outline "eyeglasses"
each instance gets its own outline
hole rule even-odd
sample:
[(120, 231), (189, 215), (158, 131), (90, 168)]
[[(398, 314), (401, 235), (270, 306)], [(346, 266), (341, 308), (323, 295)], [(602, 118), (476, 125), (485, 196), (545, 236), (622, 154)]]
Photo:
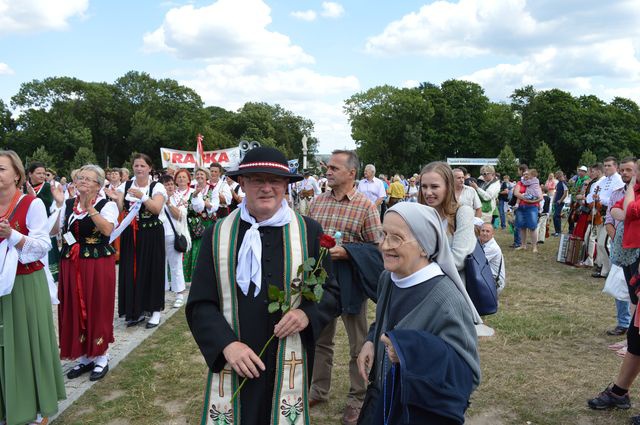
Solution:
[(288, 181), (284, 178), (272, 177), (268, 178), (264, 177), (256, 177), (244, 176), (244, 179), (252, 186), (257, 187), (261, 187), (267, 185), (267, 184), (272, 187), (275, 186), (279, 186), (284, 184)]
[(386, 242), (387, 249), (396, 249), (405, 244), (411, 242), (416, 241), (416, 239), (404, 240), (399, 236), (392, 234), (388, 234), (384, 232), (382, 234), (382, 239), (380, 243), (381, 248)]
[(100, 183), (96, 180), (90, 179), (89, 177), (81, 176), (77, 176), (75, 180), (80, 183), (81, 182), (89, 182)]
[(484, 176), (493, 174), (494, 173), (484, 172), (486, 173), (481, 173), (482, 176)]

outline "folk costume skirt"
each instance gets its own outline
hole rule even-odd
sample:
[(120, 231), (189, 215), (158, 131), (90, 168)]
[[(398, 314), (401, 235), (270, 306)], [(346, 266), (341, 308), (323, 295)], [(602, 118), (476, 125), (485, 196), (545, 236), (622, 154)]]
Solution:
[(121, 239), (118, 282), (118, 313), (129, 321), (136, 320), (145, 312), (160, 311), (164, 309), (165, 263), (165, 254), (164, 231), (162, 224), (158, 220), (158, 224), (148, 227), (139, 226), (134, 240), (133, 222), (122, 234)]
[(0, 298), (0, 325), (3, 331), (0, 336), (0, 420), (6, 420), (7, 425), (23, 424), (35, 420), (37, 413), (47, 416), (55, 414), (58, 409), (58, 401), (66, 398), (62, 371), (53, 321), (50, 295), (44, 270), (39, 270), (31, 274), (16, 276), (14, 287), (11, 293)]
[(60, 357), (64, 359), (75, 359), (83, 355), (90, 357), (103, 355), (107, 350), (109, 344), (114, 342), (113, 327), (113, 319), (115, 304), (115, 288), (116, 284), (115, 261), (115, 255), (96, 258), (79, 258), (80, 285), (77, 279), (76, 269), (73, 264), (71, 259), (63, 258), (60, 263), (60, 276), (58, 290), (58, 295), (60, 302), (58, 315), (60, 339)]
[[(191, 237), (192, 241), (192, 245), (191, 250), (184, 253), (183, 260), (183, 269), (185, 282), (191, 282), (193, 270), (195, 269), (196, 263), (199, 255), (201, 244), (201, 237), (195, 237), (192, 233)], [(210, 227), (214, 225), (216, 221), (214, 220), (202, 220), (202, 223), (205, 229)]]

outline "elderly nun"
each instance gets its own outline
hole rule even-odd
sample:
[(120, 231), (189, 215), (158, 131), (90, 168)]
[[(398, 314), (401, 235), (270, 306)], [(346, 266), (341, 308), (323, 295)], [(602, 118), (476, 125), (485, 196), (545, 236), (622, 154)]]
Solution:
[(480, 383), (480, 365), (477, 347), (477, 336), (474, 324), (474, 308), (455, 267), (442, 221), (435, 209), (416, 203), (398, 203), (386, 212), (383, 228), (384, 238), (381, 247), (385, 269), (379, 281), (376, 319), (358, 358), (358, 364), (362, 378), (371, 382), (358, 424), (462, 424), (471, 393)]

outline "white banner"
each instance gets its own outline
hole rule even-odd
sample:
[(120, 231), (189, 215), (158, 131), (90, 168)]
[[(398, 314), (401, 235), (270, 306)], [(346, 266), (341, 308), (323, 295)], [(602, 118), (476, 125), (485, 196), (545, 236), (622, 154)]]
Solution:
[[(212, 151), (205, 151), (203, 154), (203, 166), (208, 168), (211, 163), (216, 162), (220, 163), (225, 169), (232, 170), (237, 169), (240, 159), (240, 150), (237, 146), (236, 148), (231, 148)], [(160, 148), (163, 168), (171, 164), (175, 165), (181, 168), (195, 168), (196, 158), (196, 151), (186, 151), (164, 148)]]
[(495, 166), (498, 162), (498, 158), (447, 158), (447, 163), (452, 166), (457, 165), (468, 165), (477, 166), (490, 165)]

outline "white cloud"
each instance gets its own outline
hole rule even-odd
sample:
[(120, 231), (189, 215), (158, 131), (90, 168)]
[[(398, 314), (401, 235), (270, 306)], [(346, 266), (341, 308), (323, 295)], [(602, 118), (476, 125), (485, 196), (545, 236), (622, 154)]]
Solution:
[(256, 63), (267, 64), (282, 63), (293, 65), (313, 62), (313, 58), (304, 52), (302, 48), (291, 43), (289, 37), (280, 33), (268, 30), (267, 26), (271, 23), (270, 9), (262, 0), (219, 0), (210, 5), (199, 8), (188, 5), (169, 10), (161, 26), (154, 31), (144, 35), (144, 46), (147, 51), (165, 51), (184, 59), (193, 59), (197, 58), (224, 62), (231, 58), (240, 60), (248, 58)]
[(498, 54), (520, 55), (527, 54), (555, 45), (582, 45), (607, 41), (613, 38), (640, 37), (640, 27), (636, 24), (640, 18), (640, 2), (629, 0), (614, 0), (607, 2), (598, 2), (594, 0), (586, 0), (579, 2), (553, 2), (541, 0), (535, 2), (524, 0), (460, 0), (456, 2), (440, 0), (423, 6), (418, 10), (388, 24), (382, 32), (369, 38), (366, 44), (366, 51), (378, 54), (404, 54), (452, 57)]
[(288, 36), (268, 30), (271, 20), (271, 9), (260, 0), (218, 0), (210, 5), (198, 8), (188, 5), (174, 8), (168, 11), (161, 26), (144, 36), (144, 46), (147, 51), (167, 52), (182, 59), (201, 59), (206, 63), (202, 69), (177, 71), (172, 75), (181, 83), (197, 91), (206, 104), (220, 106), (230, 110), (236, 110), (249, 101), (276, 103), (313, 121), (315, 125), (314, 136), (319, 138), (323, 152), (334, 147), (353, 146), (346, 116), (342, 113), (342, 100), (361, 88), (356, 76), (337, 76), (321, 74), (310, 68), (315, 59), (292, 42)]
[(0, 75), (13, 75), (14, 73), (14, 71), (5, 63), (0, 62)]
[(314, 122), (314, 136), (320, 140), (320, 152), (325, 153), (335, 149), (347, 147), (354, 148), (354, 143), (350, 136), (350, 127), (342, 109), (342, 100), (360, 89), (358, 78), (352, 76), (344, 77), (336, 77), (319, 74), (306, 68), (297, 68), (289, 70), (274, 70), (261, 75), (251, 73), (249, 69), (238, 63), (220, 65), (212, 65), (192, 75), (180, 80), (180, 83), (190, 87), (198, 92), (206, 104), (220, 106), (230, 110), (236, 110), (248, 101), (276, 103)]
[(77, 16), (82, 18), (87, 10), (89, 4), (88, 0), (59, 0), (55, 1), (47, 0), (26, 0), (20, 1), (4, 0), (0, 0), (0, 35), (5, 35), (11, 33), (29, 33), (50, 30), (63, 30), (68, 28), (68, 20)]
[(529, 84), (541, 89), (555, 87), (583, 93), (593, 88), (593, 80), (598, 78), (613, 79), (629, 82), (640, 82), (640, 62), (633, 41), (629, 39), (620, 39), (586, 46), (550, 47), (534, 54), (528, 55), (516, 64), (501, 64), (480, 70), (460, 78), (476, 82), (483, 86), (490, 98), (505, 98), (515, 89)]
[(306, 21), (313, 21), (316, 19), (317, 15), (315, 11), (311, 10), (307, 10), (305, 11), (297, 11), (291, 12), (291, 16), (298, 19)]
[(328, 18), (336, 18), (341, 17), (344, 13), (344, 7), (340, 4), (336, 2), (322, 2), (322, 8), (321, 15)]

